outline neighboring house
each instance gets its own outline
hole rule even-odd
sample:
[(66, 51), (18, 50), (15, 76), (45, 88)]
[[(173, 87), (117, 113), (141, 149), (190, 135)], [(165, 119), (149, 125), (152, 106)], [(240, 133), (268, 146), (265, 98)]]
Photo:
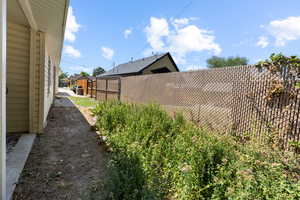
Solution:
[(71, 75), (69, 78), (70, 82), (70, 87), (74, 87), (72, 86), (76, 85), (76, 80), (82, 76), (79, 74), (73, 74), (75, 75)]
[(88, 93), (88, 82), (91, 81), (96, 80), (96, 77), (90, 76), (80, 76), (82, 77), (78, 77), (76, 81), (76, 85), (81, 87), (83, 90), (82, 96), (83, 95), (87, 95)]
[(60, 79), (59, 82), (59, 87), (69, 87), (70, 83), (70, 80), (67, 78), (63, 79)]
[(117, 66), (105, 73), (100, 75), (99, 77), (108, 76), (125, 76), (142, 75), (147, 74), (162, 73), (175, 72), (179, 72), (179, 70), (172, 57), (169, 53), (163, 53), (165, 54), (156, 55), (129, 62), (127, 63), (121, 64)]
[(46, 121), (49, 110), (54, 98), (58, 85), (59, 66), (61, 57), (69, 0), (10, 0), (6, 2), (8, 7), (7, 12), (7, 97), (6, 101), (7, 123), (7, 132), (15, 133), (19, 132), (32, 133), (41, 133), (46, 125)]

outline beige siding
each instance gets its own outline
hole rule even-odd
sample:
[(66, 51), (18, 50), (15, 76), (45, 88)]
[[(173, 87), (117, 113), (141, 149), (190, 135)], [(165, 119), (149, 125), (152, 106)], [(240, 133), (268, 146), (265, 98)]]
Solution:
[(29, 131), (29, 73), (30, 51), (30, 30), (24, 26), (11, 23), (8, 23), (7, 40), (7, 86), (8, 90), (7, 99), (7, 132), (25, 132)]
[[(44, 69), (44, 115), (44, 125), (46, 125), (46, 121), (47, 119), (48, 113), (53, 102), (54, 96), (54, 90), (55, 88), (54, 83), (55, 85), (54, 76), (54, 68), (56, 65), (56, 61), (55, 56), (51, 54), (51, 47), (49, 37), (49, 35), (46, 35), (45, 42), (45, 50)], [(49, 61), (50, 58), (50, 63)]]
[(151, 70), (152, 70), (164, 67), (168, 68), (171, 72), (177, 72), (177, 71), (175, 67), (171, 61), (168, 56), (165, 56), (165, 57), (156, 62), (149, 67), (143, 71), (143, 74), (152, 74)]

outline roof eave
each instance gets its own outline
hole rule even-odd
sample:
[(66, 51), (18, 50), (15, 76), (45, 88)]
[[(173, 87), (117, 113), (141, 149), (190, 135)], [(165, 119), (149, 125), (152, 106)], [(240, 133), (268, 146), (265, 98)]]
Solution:
[(58, 63), (59, 61), (59, 66), (58, 66), (60, 70), (60, 63), (62, 54), (62, 50), (64, 42), (65, 34), (66, 24), (68, 12), (70, 1), (71, 0), (66, 0), (66, 2), (64, 12), (64, 17), (63, 21), (62, 30), (61, 42), (59, 56)]
[(153, 62), (149, 64), (141, 70), (138, 72), (141, 73), (146, 69), (156, 62), (162, 59), (166, 56), (168, 56), (174, 66), (178, 73), (179, 71), (179, 70), (177, 66), (169, 52), (166, 53), (159, 58), (154, 61)]

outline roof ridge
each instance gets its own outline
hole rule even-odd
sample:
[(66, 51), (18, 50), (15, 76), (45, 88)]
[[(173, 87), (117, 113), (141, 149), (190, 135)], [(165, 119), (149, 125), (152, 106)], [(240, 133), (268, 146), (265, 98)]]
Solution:
[(116, 66), (117, 67), (124, 64), (136, 62), (142, 60), (144, 60), (148, 58), (155, 57), (155, 56), (160, 57), (165, 55), (169, 52), (165, 53), (163, 53), (150, 56), (146, 57), (145, 57), (131, 61), (124, 63), (122, 63)]
[(117, 74), (136, 73), (148, 66), (148, 65), (157, 61), (163, 57), (169, 54), (169, 52), (165, 52), (167, 53), (163, 53), (150, 56), (146, 57), (120, 64), (114, 67), (103, 74), (102, 75), (102, 76), (116, 74)]

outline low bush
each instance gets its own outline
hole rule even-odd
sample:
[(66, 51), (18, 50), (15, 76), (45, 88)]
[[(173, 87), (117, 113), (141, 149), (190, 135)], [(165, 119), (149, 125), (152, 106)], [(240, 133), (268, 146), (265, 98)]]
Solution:
[(295, 154), (294, 159), (290, 159), (287, 154), (282, 154), (278, 151), (262, 147), (257, 144), (240, 144), (228, 136), (214, 134), (202, 129), (187, 121), (179, 114), (171, 117), (157, 105), (139, 105), (116, 102), (109, 102), (98, 104), (92, 113), (97, 116), (97, 125), (103, 135), (107, 137), (107, 144), (111, 150), (110, 160), (108, 166), (107, 179), (99, 184), (100, 190), (93, 191), (93, 199), (185, 199), (189, 200), (198, 199), (300, 199), (299, 165)]

